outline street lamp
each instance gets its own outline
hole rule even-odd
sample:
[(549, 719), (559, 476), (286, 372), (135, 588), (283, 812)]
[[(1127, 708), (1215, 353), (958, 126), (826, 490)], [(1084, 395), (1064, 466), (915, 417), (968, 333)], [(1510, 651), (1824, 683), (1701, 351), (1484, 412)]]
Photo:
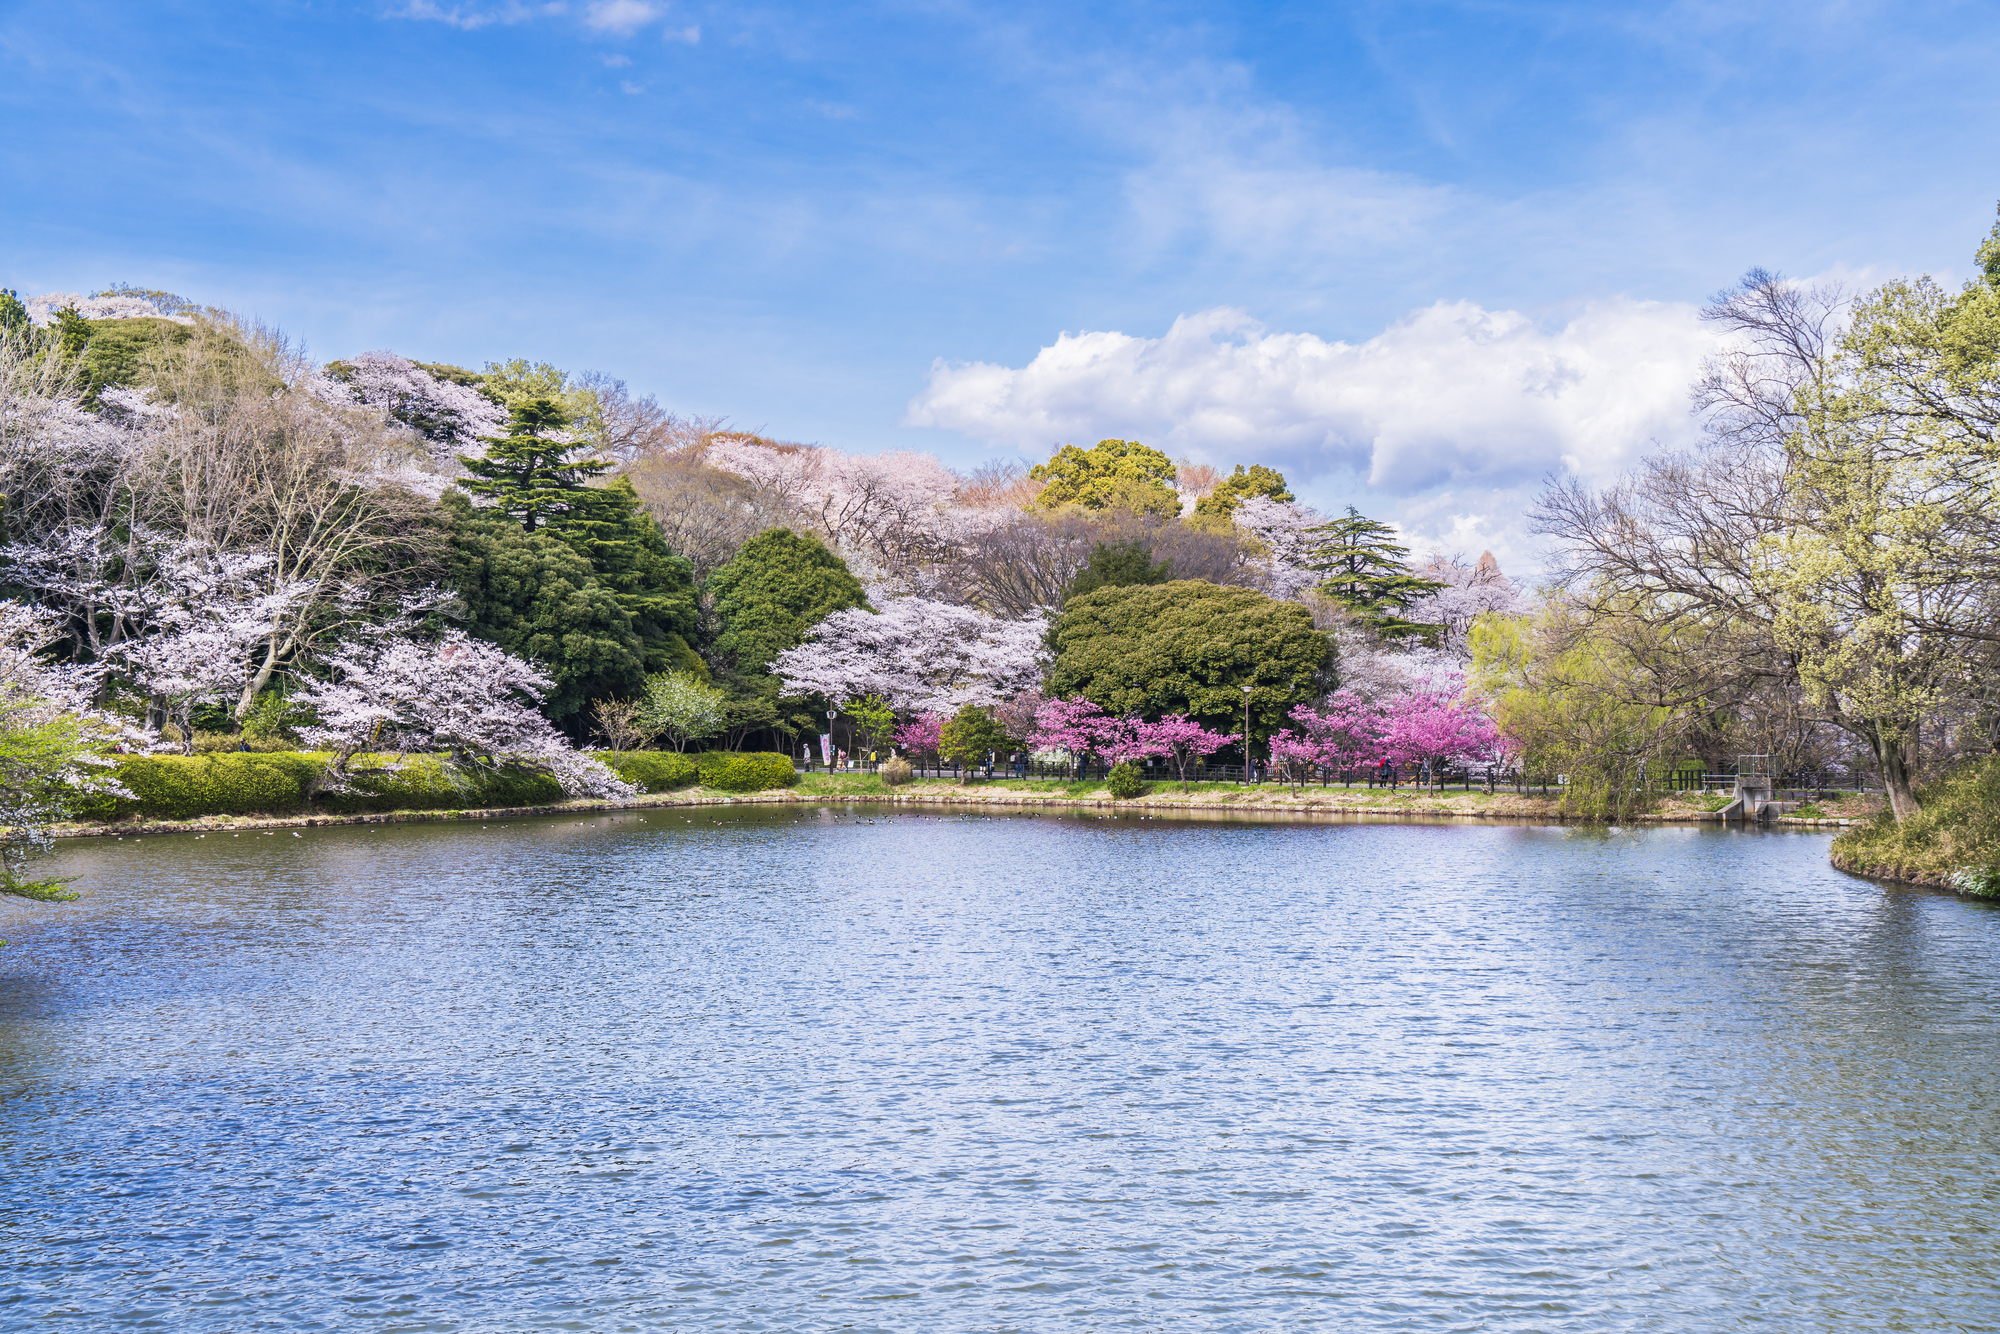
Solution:
[(1250, 743), (1249, 720), (1250, 698), (1254, 687), (1245, 685), (1240, 688), (1244, 696), (1244, 779), (1246, 786), (1250, 780)]

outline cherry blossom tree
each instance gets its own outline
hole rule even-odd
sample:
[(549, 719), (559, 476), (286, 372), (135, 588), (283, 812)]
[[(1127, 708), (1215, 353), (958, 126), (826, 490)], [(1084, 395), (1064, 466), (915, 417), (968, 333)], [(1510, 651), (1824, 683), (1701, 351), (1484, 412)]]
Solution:
[(884, 601), (880, 613), (856, 607), (835, 612), (813, 627), (802, 644), (778, 655), (772, 668), (787, 695), (821, 695), (839, 705), (876, 695), (899, 710), (953, 713), (966, 704), (990, 705), (1035, 687), (1047, 664), (1046, 623), (1038, 617), (1014, 621), (997, 619), (971, 608), (915, 597)]
[(450, 752), (454, 764), (526, 768), (551, 774), (568, 795), (615, 798), (633, 795), (637, 790), (593, 758), (577, 753), (537, 709), (553, 682), (537, 669), (495, 647), (451, 631), (430, 644), (399, 635), (326, 656), (333, 679), (309, 684), (294, 697), (318, 716), (319, 724), (302, 730), (308, 743), (331, 752), (321, 785), (338, 789), (347, 782), (349, 761), (362, 750)]
[(1385, 756), (1396, 763), (1428, 762), (1434, 785), (1445, 765), (1453, 761), (1491, 758), (1501, 743), (1498, 730), (1482, 708), (1464, 690), (1454, 691), (1416, 691), (1393, 698), (1382, 711), (1380, 746)]
[(1171, 760), (1183, 781), (1184, 791), (1188, 789), (1188, 770), (1194, 762), (1229, 744), (1233, 738), (1227, 735), (1209, 731), (1183, 714), (1171, 714), (1155, 722), (1137, 724), (1137, 735), (1148, 748), (1147, 754), (1164, 756)]
[[(509, 419), (508, 409), (470, 386), (435, 377), (419, 365), (388, 351), (366, 352), (328, 366), (329, 384), (337, 382), (353, 402), (380, 412), (424, 438), (436, 464), (449, 467), (459, 454), (483, 454), (482, 438), (503, 435)], [(323, 396), (331, 396), (333, 390), (322, 390)]]
[(1438, 591), (1412, 602), (1405, 618), (1420, 624), (1438, 626), (1438, 647), (1458, 663), (1470, 662), (1470, 631), (1479, 616), (1490, 612), (1504, 614), (1520, 611), (1526, 599), (1513, 582), (1501, 572), (1498, 562), (1490, 552), (1482, 552), (1477, 561), (1469, 565), (1462, 560), (1433, 553), (1417, 564), (1415, 574), (1443, 585)]
[(1327, 576), (1310, 568), (1323, 541), (1326, 516), (1311, 507), (1297, 502), (1281, 502), (1256, 494), (1239, 501), (1232, 516), (1237, 528), (1251, 537), (1264, 551), (1258, 560), (1270, 595), (1283, 600), (1294, 600), (1320, 584)]
[(942, 731), (946, 719), (937, 713), (925, 712), (898, 726), (893, 733), (894, 743), (903, 750), (915, 755), (936, 755), (941, 745)]
[(59, 901), (75, 897), (62, 878), (31, 878), (25, 873), (30, 859), (52, 849), (51, 825), (69, 816), (80, 801), (95, 795), (131, 796), (116, 778), (106, 751), (122, 742), (149, 745), (154, 738), (91, 707), (99, 669), (49, 664), (38, 653), (62, 635), (58, 620), (42, 609), (10, 601), (0, 603), (0, 894), (45, 901)]
[(753, 437), (719, 435), (709, 438), (704, 457), (707, 464), (753, 481), (794, 509), (871, 582), (889, 582), (904, 591), (914, 591), (914, 568), (937, 559), (963, 533), (1004, 520), (1005, 515), (956, 503), (962, 480), (930, 455), (908, 452), (860, 455), (823, 447), (783, 445)]

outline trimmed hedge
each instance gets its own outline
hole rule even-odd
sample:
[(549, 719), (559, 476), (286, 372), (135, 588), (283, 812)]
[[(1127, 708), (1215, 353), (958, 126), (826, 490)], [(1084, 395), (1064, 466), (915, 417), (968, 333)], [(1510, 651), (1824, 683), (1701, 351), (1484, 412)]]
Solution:
[(724, 791), (747, 792), (793, 786), (799, 777), (790, 755), (769, 752), (735, 752), (717, 751), (703, 753), (699, 758), (699, 778), (702, 786)]
[[(553, 776), (523, 770), (452, 766), (440, 755), (406, 755), (394, 770), (394, 755), (356, 754), (348, 763), (349, 792), (322, 792), (309, 808), (304, 795), (327, 761), (325, 754), (294, 752), (228, 752), (192, 756), (156, 755), (115, 757), (119, 780), (135, 795), (131, 798), (93, 797), (78, 807), (78, 818), (100, 822), (130, 817), (180, 821), (214, 815), (287, 815), (313, 810), (341, 814), (393, 811), (554, 805), (567, 799)], [(698, 756), (651, 751), (595, 755), (627, 781), (649, 793), (670, 791), (697, 782), (724, 791), (748, 792), (792, 785), (798, 779), (790, 757), (774, 753), (709, 752)]]
[(617, 755), (606, 752), (592, 752), (593, 757), (612, 769), (621, 778), (648, 793), (664, 793), (696, 783), (698, 776), (697, 757), (674, 752), (650, 751), (633, 751)]
[(354, 791), (321, 794), (317, 808), (340, 814), (401, 810), (454, 809), (551, 805), (568, 799), (553, 776), (523, 770), (452, 766), (441, 755), (407, 755), (395, 770), (382, 767), (395, 763), (395, 755), (356, 754), (348, 762), (348, 780)]
[(78, 809), (81, 819), (108, 820), (133, 815), (154, 819), (186, 819), (215, 814), (292, 814), (304, 810), (304, 790), (322, 769), (324, 757), (293, 752), (271, 753), (228, 753), (194, 756), (118, 756), (117, 777), (135, 798), (94, 797)]

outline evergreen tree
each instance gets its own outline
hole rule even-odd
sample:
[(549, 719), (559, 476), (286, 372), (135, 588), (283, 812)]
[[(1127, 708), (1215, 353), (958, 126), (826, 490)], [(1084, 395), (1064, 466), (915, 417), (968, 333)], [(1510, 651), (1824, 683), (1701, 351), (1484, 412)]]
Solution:
[(1374, 632), (1389, 638), (1420, 635), (1433, 628), (1412, 622), (1401, 616), (1415, 601), (1443, 588), (1443, 583), (1414, 575), (1407, 564), (1408, 549), (1396, 542), (1393, 527), (1361, 515), (1350, 505), (1344, 516), (1313, 530), (1314, 556), (1305, 567), (1326, 575), (1318, 589), (1356, 614)]
[(1046, 509), (1074, 503), (1091, 510), (1126, 509), (1136, 514), (1178, 515), (1181, 503), (1173, 488), (1176, 475), (1172, 462), (1161, 452), (1134, 441), (1105, 438), (1086, 451), (1072, 445), (1065, 446), (1046, 463), (1031, 468), (1029, 477), (1045, 484), (1035, 503)]
[(1150, 550), (1137, 539), (1115, 544), (1096, 543), (1088, 560), (1072, 580), (1064, 594), (1064, 602), (1104, 587), (1162, 584), (1171, 580), (1171, 561), (1152, 563)]
[(641, 641), (648, 674), (677, 669), (705, 678), (708, 671), (689, 645), (699, 629), (699, 605), (691, 564), (671, 550), (657, 523), (642, 508), (631, 482), (622, 476), (604, 487), (592, 489), (591, 501), (547, 520), (548, 530), (588, 561), (598, 581), (615, 595)]
[(719, 628), (711, 646), (719, 681), (728, 692), (728, 742), (733, 749), (750, 733), (767, 730), (790, 736), (802, 729), (817, 730), (817, 720), (802, 701), (781, 699), (779, 680), (768, 671), (777, 654), (802, 642), (807, 630), (835, 611), (865, 605), (864, 590), (839, 557), (816, 540), (781, 528), (764, 531), (743, 545), (737, 556), (713, 574), (705, 587)]
[(604, 492), (588, 484), (614, 466), (606, 461), (572, 457), (586, 448), (563, 434), (570, 420), (564, 409), (552, 399), (538, 397), (513, 406), (507, 436), (481, 438), (488, 447), (485, 458), (460, 456), (460, 460), (476, 479), (465, 484), (468, 492), (489, 498), (499, 511), (519, 520), (525, 531), (532, 532), (541, 524), (615, 503), (603, 499)]
[(474, 509), (463, 495), (448, 493), (443, 503), (451, 522), (450, 582), (464, 604), (467, 631), (539, 666), (556, 682), (543, 707), (552, 721), (574, 727), (590, 699), (629, 697), (645, 690), (647, 648), (614, 591), (599, 581), (587, 560), (551, 532), (529, 532), (503, 515)]
[(735, 557), (712, 576), (707, 586), (720, 627), (714, 642), (715, 651), (741, 673), (762, 675), (778, 653), (802, 643), (806, 631), (836, 610), (865, 606), (865, 593), (839, 556), (811, 537), (780, 528), (768, 530), (747, 542)]
[(25, 305), (19, 298), (18, 293), (11, 289), (0, 289), (0, 334), (24, 332), (31, 328), (31, 321)]

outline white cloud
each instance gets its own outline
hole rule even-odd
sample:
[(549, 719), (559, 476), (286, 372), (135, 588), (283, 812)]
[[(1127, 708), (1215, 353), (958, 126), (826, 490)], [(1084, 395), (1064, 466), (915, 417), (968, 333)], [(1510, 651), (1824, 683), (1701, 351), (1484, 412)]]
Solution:
[(1182, 317), (1159, 339), (1108, 331), (1061, 335), (1023, 367), (935, 362), (927, 386), (909, 405), (904, 424), (944, 428), (1041, 458), (1056, 444), (1119, 436), (1220, 464), (1259, 461), (1278, 467), (1323, 504), (1337, 488), (1401, 524), (1416, 545), (1475, 551), (1486, 547), (1532, 565), (1537, 559), (1520, 514), (1550, 471), (1605, 480), (1653, 448), (1687, 442), (1695, 432), (1686, 391), (1711, 343), (1691, 306), (1617, 299), (1592, 302), (1559, 328), (1542, 328), (1523, 314), (1445, 301), (1411, 313), (1365, 343), (1330, 342), (1312, 334), (1270, 332), (1239, 309), (1216, 309)]
[(595, 31), (627, 36), (658, 18), (663, 10), (644, 0), (598, 0), (586, 9), (584, 19), (587, 26)]
[(1306, 477), (1334, 471), (1354, 471), (1375, 489), (1401, 495), (1470, 483), (1508, 485), (1558, 467), (1596, 476), (1637, 456), (1649, 443), (1688, 437), (1687, 387), (1709, 342), (1689, 306), (1616, 299), (1591, 303), (1560, 329), (1544, 330), (1518, 312), (1490, 312), (1466, 301), (1419, 309), (1364, 343), (1328, 342), (1315, 335), (1269, 332), (1242, 311), (1223, 308), (1180, 317), (1160, 339), (1109, 332), (1064, 333), (1023, 368), (935, 362), (927, 388), (910, 403), (904, 424), (939, 427), (1039, 454), (1057, 442), (1121, 435), (1218, 461), (1257, 459), (1286, 465)]
[(671, 43), (676, 42), (692, 45), (699, 44), (701, 37), (701, 30), (698, 24), (679, 29), (667, 29), (662, 34), (665, 41)]
[(608, 68), (623, 68), (631, 65), (632, 61), (630, 56), (620, 53), (603, 56), (602, 63)]

